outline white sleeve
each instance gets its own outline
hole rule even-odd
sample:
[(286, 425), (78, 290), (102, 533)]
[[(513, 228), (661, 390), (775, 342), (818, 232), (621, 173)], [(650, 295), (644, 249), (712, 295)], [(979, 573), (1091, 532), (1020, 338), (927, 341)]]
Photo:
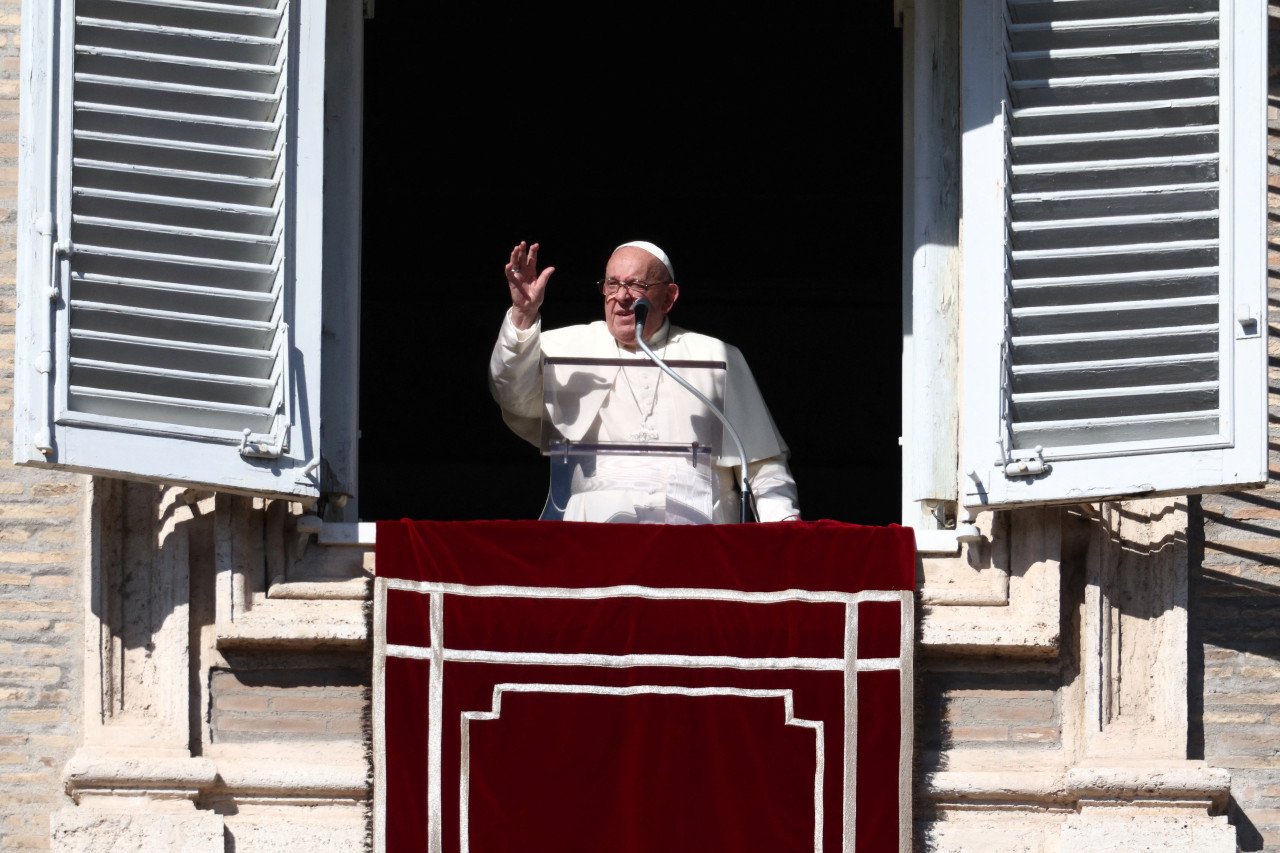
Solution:
[(748, 464), (748, 477), (760, 522), (799, 520), (798, 499), (796, 485), (783, 454)]
[(543, 404), (542, 396), (540, 318), (527, 330), (516, 329), (508, 310), (492, 352), (489, 367), (489, 383), (492, 396), (501, 407), (504, 420), (516, 434), (536, 445), (540, 440), (540, 427)]

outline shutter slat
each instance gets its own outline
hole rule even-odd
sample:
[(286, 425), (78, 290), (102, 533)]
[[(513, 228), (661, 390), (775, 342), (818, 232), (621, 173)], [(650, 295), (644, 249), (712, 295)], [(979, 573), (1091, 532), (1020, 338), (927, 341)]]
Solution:
[[(203, 10), (217, 10), (234, 12), (240, 14), (272, 14), (279, 15), (285, 4), (280, 0), (252, 0), (248, 2), (240, 0), (193, 0), (115, 0), (115, 2), (122, 2), (140, 5), (165, 6), (175, 8), (187, 8)], [(96, 0), (101, 4), (104, 0)]]
[(206, 201), (195, 199), (95, 188), (81, 188), (75, 192), (79, 199), (79, 210), (86, 215), (104, 218), (112, 215), (121, 216), (132, 221), (163, 222), (186, 227), (205, 227), (217, 231), (238, 231), (250, 234), (266, 234), (275, 230), (278, 211), (270, 207)]
[(248, 406), (199, 400), (185, 400), (138, 393), (72, 385), (69, 389), (69, 396), (75, 410), (89, 414), (126, 419), (138, 419), (236, 431), (246, 427), (257, 432), (265, 432), (271, 429), (275, 414), (271, 407)]
[(87, 274), (75, 277), (72, 281), (72, 286), (89, 288), (96, 287), (149, 290), (168, 295), (172, 294), (176, 298), (214, 298), (273, 306), (278, 300), (278, 294), (274, 291), (263, 291), (247, 290), (235, 287), (217, 287), (114, 276), (94, 275)]
[(1194, 69), (1165, 72), (1105, 75), (1014, 81), (1011, 87), (1021, 106), (1034, 107), (1073, 103), (1146, 100), (1160, 97), (1179, 98), (1201, 97), (1218, 94), (1218, 78), (1216, 70)]
[(1219, 379), (1216, 354), (1159, 356), (1034, 365), (1021, 365), (1013, 371), (1013, 390), (1015, 394), (1128, 386), (1161, 385), (1214, 381)]
[(1079, 104), (1073, 103), (1040, 107), (1027, 107), (1011, 110), (1011, 120), (1018, 135), (1044, 135), (1062, 132), (1079, 132), (1129, 130), (1140, 130), (1155, 126), (1172, 127), (1213, 124), (1217, 122), (1220, 99), (1216, 96), (1176, 98), (1151, 101)]
[(1118, 130), (1026, 136), (1016, 137), (1013, 143), (1014, 162), (1017, 166), (1066, 162), (1133, 159), (1145, 155), (1155, 144), (1170, 155), (1192, 155), (1216, 152), (1218, 128), (1216, 124), (1172, 127), (1157, 127), (1140, 130), (1124, 129)]
[[(186, 267), (207, 267), (206, 273), (225, 271), (274, 277), (278, 270), (278, 264), (203, 257), (128, 249), (119, 247), (99, 246), (87, 244), (76, 244), (76, 255), (85, 256), (86, 262), (92, 256), (98, 255), (105, 259), (133, 260)], [(92, 267), (84, 266), (82, 270), (88, 273), (97, 272)], [(129, 268), (127, 264), (121, 268)], [(199, 282), (191, 280), (193, 284)]]
[(189, 196), (202, 201), (215, 202), (221, 201), (267, 207), (274, 206), (278, 198), (279, 182), (272, 179), (199, 172), (138, 164), (114, 163), (75, 157), (73, 164), (76, 174), (77, 188), (134, 191), (173, 197)]
[(218, 4), (197, 5), (174, 2), (146, 2), (142, 0), (78, 0), (77, 9), (89, 16), (126, 21), (135, 25), (146, 25), (164, 28), (172, 27), (267, 38), (274, 36), (282, 26), (280, 10), (249, 6), (226, 6)]
[(98, 217), (74, 217), (73, 222), (73, 236), (75, 240), (83, 240), (100, 249), (124, 248), (130, 246), (143, 245), (156, 254), (198, 257), (212, 262), (223, 261), (262, 264), (269, 264), (277, 254), (279, 240), (272, 235), (244, 234), (160, 225), (153, 223), (109, 220)]
[(270, 94), (278, 88), (279, 65), (174, 57), (163, 54), (78, 44), (78, 73), (84, 81), (131, 80), (156, 83), (159, 89), (174, 85), (188, 85), (203, 91), (243, 91)]
[(281, 91), (263, 92), (228, 89), (88, 74), (76, 74), (75, 79), (77, 86), (77, 100), (109, 101), (128, 106), (147, 106), (151, 108), (175, 111), (194, 109), (228, 117), (267, 122), (277, 115), (281, 102)]
[(1086, 420), (1040, 421), (1017, 424), (1014, 429), (1015, 439), (1020, 446), (1033, 447), (1037, 446), (1054, 447), (1056, 456), (1070, 458), (1096, 449), (1098, 445), (1114, 443), (1152, 443), (1170, 439), (1193, 438), (1215, 433), (1219, 430), (1220, 413), (1214, 409), (1200, 412), (1102, 418)]
[(73, 280), (71, 288), (72, 301), (80, 303), (95, 303), (223, 317), (239, 320), (268, 322), (275, 312), (276, 294), (248, 292), (223, 288), (204, 288), (148, 282), (140, 284), (129, 280), (109, 280), (98, 277), (86, 277)]
[(235, 318), (193, 314), (102, 303), (81, 303), (72, 301), (72, 321), (80, 330), (115, 332), (156, 339), (211, 344), (222, 346), (258, 349), (279, 355), (276, 340), (278, 331), (275, 323), (245, 320)]
[[(236, 174), (246, 174), (256, 177), (265, 177), (274, 171), (274, 165), (279, 158), (279, 152), (273, 147), (251, 147), (159, 137), (146, 137), (103, 131), (78, 130), (72, 135), (76, 141), (109, 143), (117, 145), (142, 146), (157, 149), (173, 149), (185, 158), (200, 154), (215, 154), (246, 165), (247, 170), (236, 169), (226, 170)], [(267, 163), (268, 167), (265, 174), (256, 173), (262, 168), (259, 161)]]
[(1020, 226), (1025, 222), (1055, 219), (1079, 219), (1112, 215), (1118, 210), (1130, 211), (1131, 217), (1195, 211), (1217, 211), (1219, 199), (1217, 183), (1197, 183), (1123, 188), (1116, 189), (1111, 187), (1032, 193), (1016, 193), (1011, 195), (1015, 224)]
[(87, 358), (72, 356), (71, 365), (79, 367), (140, 376), (148, 376), (188, 381), (202, 382), (255, 389), (270, 389), (275, 387), (271, 377), (251, 377), (238, 374), (221, 374), (156, 366), (124, 364), (107, 360)]
[(1116, 302), (1138, 301), (1153, 298), (1178, 298), (1201, 295), (1217, 296), (1219, 271), (1217, 266), (1163, 271), (1142, 270), (1120, 275), (1083, 275), (1029, 279), (1015, 279), (1011, 281), (1011, 298), (1014, 309), (1041, 306), (1068, 306), (1081, 303), (1100, 303), (1108, 300)]
[[(1096, 314), (1123, 314), (1127, 311), (1135, 312), (1156, 310), (1183, 311), (1184, 315), (1192, 314), (1197, 307), (1217, 306), (1217, 296), (1193, 296), (1180, 298), (1161, 298), (1161, 300), (1138, 300), (1126, 302), (1078, 302), (1072, 305), (1061, 305), (1022, 307), (1014, 307), (1009, 314), (1016, 320), (1026, 320), (1036, 318), (1059, 318), (1079, 315)], [(1171, 328), (1182, 324), (1169, 324)]]
[(77, 129), (137, 135), (170, 140), (203, 142), (252, 149), (268, 149), (274, 147), (281, 128), (282, 112), (271, 121), (259, 121), (135, 107), (117, 104), (103, 104), (90, 101), (77, 101), (74, 106), (78, 118)]
[(282, 52), (283, 42), (281, 38), (264, 38), (234, 34), (138, 24), (77, 16), (77, 43), (98, 45), (111, 48), (144, 52), (162, 52), (173, 55), (264, 65), (273, 65)]
[[(1015, 253), (1038, 250), (1067, 252), (1073, 249), (1082, 249), (1090, 253), (1109, 245), (1127, 246), (1147, 244), (1154, 245), (1184, 244), (1199, 241), (1216, 242), (1219, 230), (1218, 213), (1215, 209), (1210, 211), (1195, 211), (1161, 214), (1148, 214), (1053, 220), (1015, 221), (1012, 225), (1012, 236)], [(1027, 255), (1019, 255), (1020, 259), (1027, 259)]]
[(276, 382), (269, 377), (265, 379), (138, 367), (71, 357), (71, 385), (121, 392), (145, 394), (151, 397), (178, 400), (197, 399), (211, 403), (247, 406), (267, 410), (271, 403)]
[[(270, 320), (250, 320), (212, 314), (193, 314), (188, 311), (173, 311), (133, 305), (116, 305), (109, 302), (84, 302), (73, 299), (69, 306), (73, 313), (80, 313), (85, 324), (81, 328), (91, 329), (90, 316), (106, 316), (100, 321), (119, 323), (121, 328), (148, 322), (168, 328), (179, 327), (177, 332), (193, 336), (173, 338), (182, 341), (221, 343), (212, 337), (227, 336), (261, 338), (265, 336), (269, 341), (260, 348), (269, 348), (270, 338), (275, 332), (275, 323)], [(202, 332), (194, 327), (207, 330)]]
[(1174, 413), (1216, 411), (1220, 383), (1216, 381), (1167, 385), (1077, 389), (1055, 391), (1011, 394), (1012, 414), (1020, 424), (1042, 421), (1088, 420), (1097, 418), (1139, 415), (1168, 415)]
[(166, 66), (183, 66), (195, 69), (221, 70), (247, 72), (253, 74), (273, 75), (281, 71), (280, 58), (271, 64), (162, 53), (88, 44), (76, 44), (76, 54), (87, 59), (95, 57), (127, 60), (133, 63), (160, 63)]
[(71, 352), (73, 356), (131, 364), (143, 367), (170, 367), (189, 370), (204, 369), (230, 375), (263, 378), (271, 376), (276, 360), (273, 353), (266, 350), (199, 343), (190, 341), (175, 341), (111, 332), (98, 332), (83, 329), (75, 331), (71, 338)]

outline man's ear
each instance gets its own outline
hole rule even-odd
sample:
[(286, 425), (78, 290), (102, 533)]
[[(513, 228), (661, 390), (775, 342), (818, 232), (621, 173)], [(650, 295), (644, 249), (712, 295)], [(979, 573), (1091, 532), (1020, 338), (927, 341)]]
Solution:
[(668, 285), (666, 293), (667, 295), (666, 304), (663, 310), (665, 313), (669, 313), (677, 300), (679, 293), (679, 288), (677, 284), (673, 282)]

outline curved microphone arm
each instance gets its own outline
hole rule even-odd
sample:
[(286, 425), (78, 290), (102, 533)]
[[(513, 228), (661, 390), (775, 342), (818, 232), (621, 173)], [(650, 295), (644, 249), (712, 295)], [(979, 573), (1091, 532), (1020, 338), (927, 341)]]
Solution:
[(748, 523), (754, 514), (751, 505), (752, 495), (748, 481), (747, 458), (744, 447), (737, 432), (724, 414), (704, 395), (690, 383), (671, 369), (649, 346), (644, 340), (644, 328), (651, 303), (643, 297), (634, 304), (636, 323), (636, 338), (638, 346), (669, 376), (701, 401), (720, 421), (728, 432), (734, 443), (738, 452), (740, 464), (740, 523)]

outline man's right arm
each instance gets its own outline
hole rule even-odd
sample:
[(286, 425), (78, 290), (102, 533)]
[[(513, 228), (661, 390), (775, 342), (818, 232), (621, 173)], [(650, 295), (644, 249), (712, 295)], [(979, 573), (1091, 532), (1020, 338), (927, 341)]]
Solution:
[(513, 309), (507, 312), (491, 355), (489, 370), (490, 391), (505, 413), (522, 418), (540, 418), (542, 407), (540, 320), (536, 319), (528, 329), (520, 329), (514, 324)]

